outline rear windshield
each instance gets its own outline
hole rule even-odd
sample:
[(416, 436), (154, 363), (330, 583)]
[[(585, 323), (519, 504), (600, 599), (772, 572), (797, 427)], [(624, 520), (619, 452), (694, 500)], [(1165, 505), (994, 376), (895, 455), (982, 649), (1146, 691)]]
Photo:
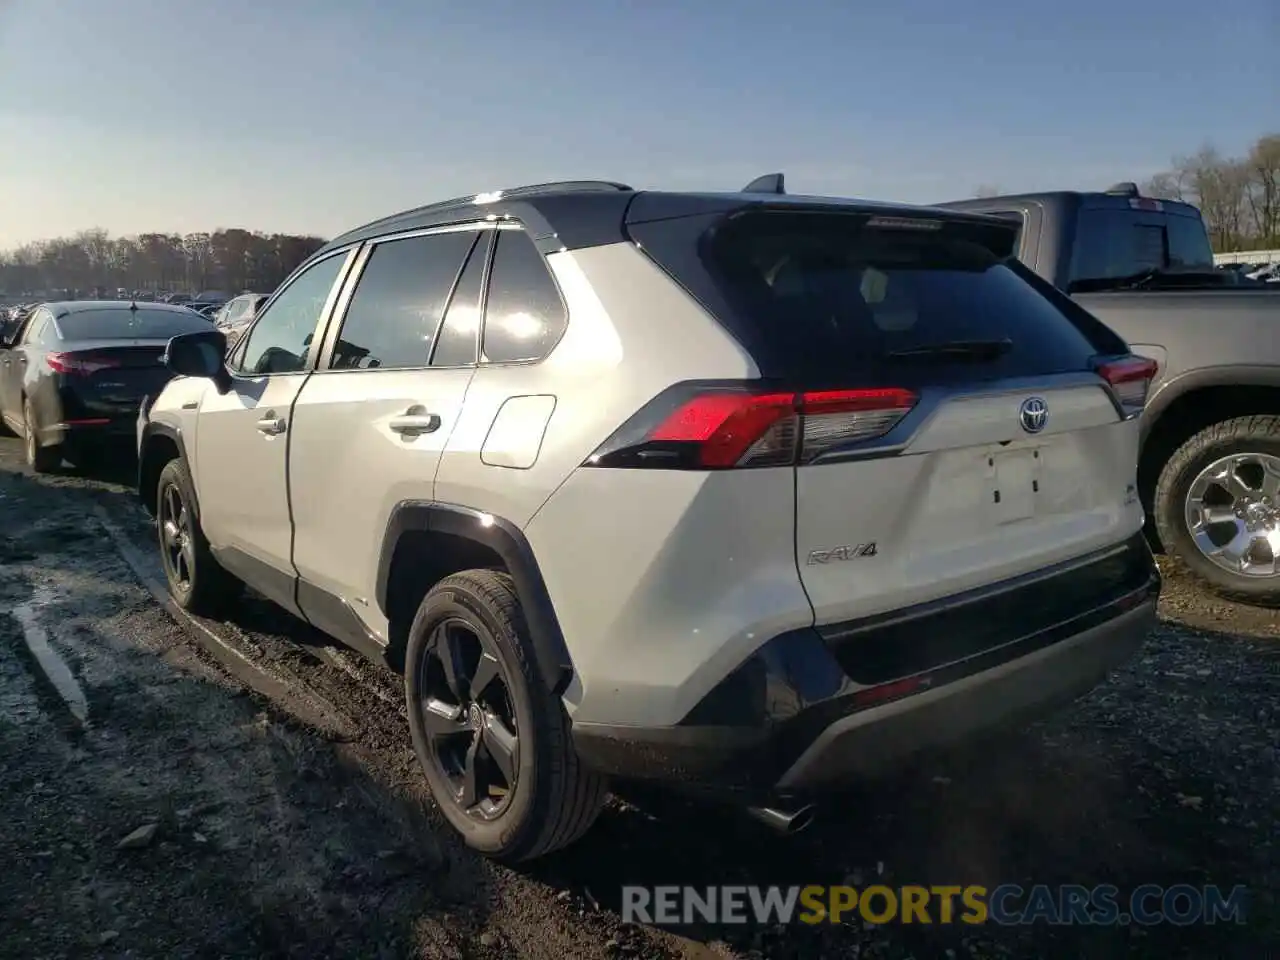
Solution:
[(1081, 287), (1093, 282), (1130, 277), (1143, 271), (1157, 269), (1214, 269), (1213, 253), (1203, 221), (1198, 216), (1178, 215), (1116, 207), (1112, 208), (1085, 208), (1080, 211), (1073, 257), (1071, 278), (1074, 285)]
[(192, 312), (173, 310), (158, 310), (139, 305), (138, 310), (120, 309), (78, 311), (58, 318), (57, 323), (65, 340), (128, 339), (164, 339), (186, 333), (210, 330), (208, 320)]
[[(935, 230), (877, 226), (864, 215), (760, 212), (737, 216), (702, 238), (700, 260), (723, 300), (717, 313), (732, 310), (731, 327), (770, 375), (846, 382), (850, 376), (910, 380), (994, 379), (1084, 370), (1098, 349), (1064, 313), (986, 246), (967, 238), (958, 224)], [(993, 347), (969, 353), (933, 349), (960, 344)]]

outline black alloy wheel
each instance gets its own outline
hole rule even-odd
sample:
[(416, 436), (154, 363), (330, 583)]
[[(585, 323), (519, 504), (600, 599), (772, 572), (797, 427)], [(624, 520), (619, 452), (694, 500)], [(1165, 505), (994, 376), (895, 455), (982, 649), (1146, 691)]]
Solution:
[(510, 804), (517, 785), (520, 755), (520, 738), (510, 686), (492, 642), (461, 618), (448, 618), (436, 625), (427, 641), (423, 657), (418, 662), (417, 690), (420, 694), (422, 722), (430, 756), (440, 776), (452, 787), (452, 801), (471, 818), (487, 823), (501, 816)]

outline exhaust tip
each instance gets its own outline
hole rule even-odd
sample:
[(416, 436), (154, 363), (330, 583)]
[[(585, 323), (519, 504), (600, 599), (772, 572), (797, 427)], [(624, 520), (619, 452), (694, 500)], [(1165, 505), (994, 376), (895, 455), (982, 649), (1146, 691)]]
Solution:
[(812, 805), (806, 805), (792, 811), (766, 807), (753, 807), (748, 809), (750, 815), (779, 833), (788, 836), (796, 834), (810, 826), (815, 818), (816, 808)]

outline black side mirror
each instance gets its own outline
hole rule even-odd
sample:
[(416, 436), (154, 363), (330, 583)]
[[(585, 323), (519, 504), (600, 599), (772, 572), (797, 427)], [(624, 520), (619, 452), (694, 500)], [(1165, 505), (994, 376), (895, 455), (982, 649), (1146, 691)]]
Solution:
[(226, 337), (221, 331), (214, 329), (175, 336), (170, 339), (163, 360), (170, 370), (177, 375), (212, 379), (220, 394), (228, 393), (232, 384), (232, 378), (225, 364), (225, 357), (227, 349)]

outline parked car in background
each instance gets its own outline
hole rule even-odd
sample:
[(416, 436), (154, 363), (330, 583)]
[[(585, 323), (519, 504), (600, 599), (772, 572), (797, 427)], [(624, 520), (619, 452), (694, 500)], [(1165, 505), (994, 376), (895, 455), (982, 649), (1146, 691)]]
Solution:
[(168, 360), (178, 375), (139, 417), (139, 498), (156, 519), (160, 558), (175, 603), (196, 613), (223, 610), (246, 584), (367, 655), (403, 668), (412, 743), (444, 817), (474, 849), (508, 860), (530, 859), (572, 842), (589, 828), (606, 798), (606, 775), (647, 778), (732, 799), (786, 832), (808, 823), (811, 802), (926, 750), (1038, 714), (1086, 692), (1139, 648), (1154, 622), (1159, 583), (1135, 490), (1139, 421), (1154, 363), (1132, 356), (1114, 333), (1007, 256), (1018, 230), (1009, 220), (893, 204), (786, 197), (773, 176), (737, 194), (642, 193), (614, 183), (547, 184), (426, 206), (352, 230), (309, 258), (263, 306), (230, 354), (218, 329), (174, 338)]
[(111, 446), (128, 449), (142, 397), (157, 394), (173, 375), (161, 361), (170, 337), (209, 328), (207, 322), (182, 307), (114, 301), (44, 302), (8, 331), (0, 347), (0, 415), (5, 425), (23, 437), (27, 463), (40, 473), (57, 468), (64, 458), (81, 467), (89, 465)]
[(1231, 597), (1270, 604), (1280, 602), (1280, 336), (1280, 286), (1230, 277), (1214, 268), (1210, 242), (1199, 211), (1188, 204), (1143, 197), (1131, 182), (1097, 193), (1057, 192), (967, 200), (943, 205), (949, 209), (1005, 216), (1019, 228), (1014, 253), (1044, 279), (1121, 335), (1135, 352), (1157, 361), (1158, 372), (1143, 419), (1143, 445), (1138, 481), (1152, 540), (1220, 593)]
[(251, 324), (259, 307), (269, 298), (267, 294), (246, 293), (232, 299), (222, 306), (214, 316), (214, 325), (226, 335), (229, 348), (233, 347), (244, 331)]

